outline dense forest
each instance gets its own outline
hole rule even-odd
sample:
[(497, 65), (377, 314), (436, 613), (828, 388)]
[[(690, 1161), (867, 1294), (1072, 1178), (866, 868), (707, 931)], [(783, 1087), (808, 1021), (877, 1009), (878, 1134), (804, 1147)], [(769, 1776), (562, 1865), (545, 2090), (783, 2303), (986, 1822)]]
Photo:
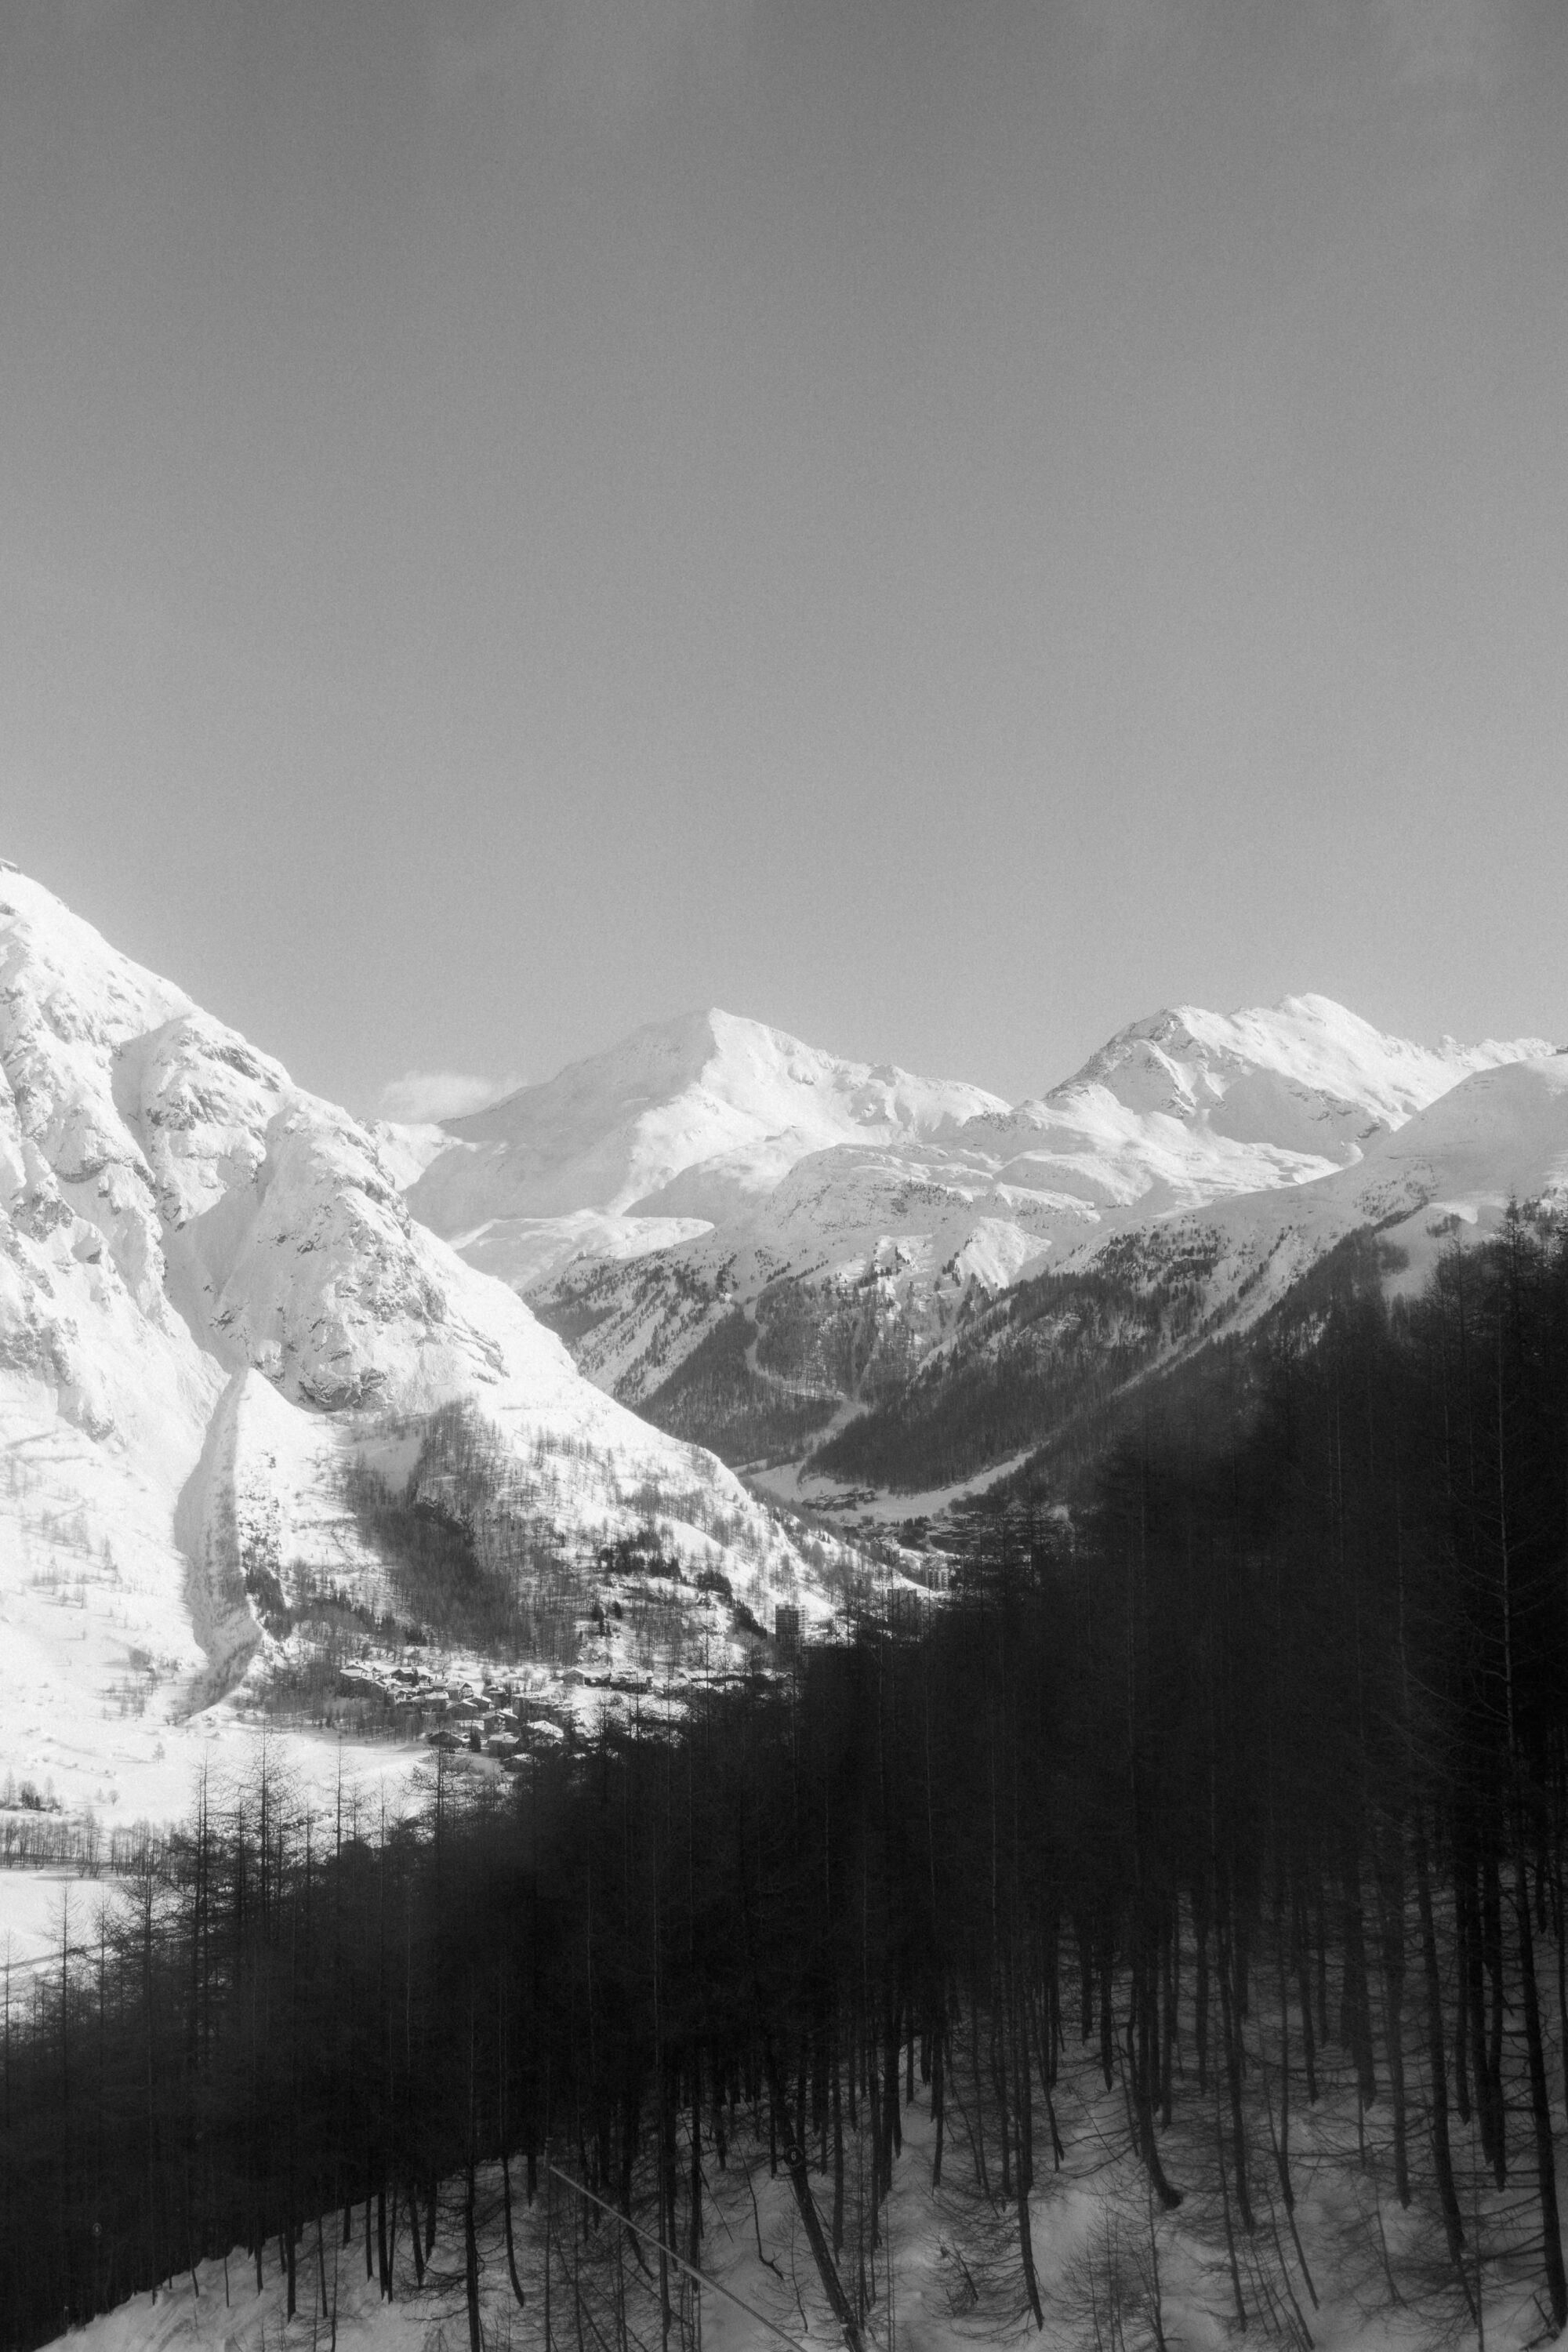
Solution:
[(531, 1654), (560, 1661), (574, 1654), (574, 1615), (580, 1580), (565, 1559), (549, 1517), (550, 1465), (542, 1458), (521, 1474), (499, 1434), (467, 1400), (449, 1403), (411, 1424), (419, 1447), (408, 1478), (396, 1486), (360, 1458), (351, 1465), (344, 1494), (366, 1546), (384, 1561), (391, 1595), (425, 1638), (510, 1660)]
[(643, 1415), (669, 1434), (704, 1444), (732, 1466), (792, 1458), (831, 1420), (837, 1400), (832, 1392), (752, 1370), (747, 1355), (758, 1335), (742, 1310), (734, 1307), (710, 1330), (642, 1405)]
[[(804, 1651), (792, 1681), (702, 1699), (679, 1727), (624, 1721), (479, 1797), (441, 1788), (422, 1815), (398, 1823), (305, 1812), (261, 1761), (250, 1787), (207, 1796), (183, 1836), (149, 1853), (132, 1901), (88, 1935), (68, 1916), (55, 1965), (7, 1994), (0, 2090), (0, 2345), (22, 2348), (207, 2254), (245, 2245), (255, 2266), (308, 2277), (310, 2246), (341, 2225), (393, 2292), (398, 2267), (447, 2260), (480, 2352), (485, 2200), (503, 2204), (516, 2343), (632, 2342), (625, 2295), (571, 2334), (511, 2218), (561, 2164), (604, 2201), (700, 2265), (710, 2180), (748, 2147), (786, 2175), (839, 2333), (858, 2347), (875, 2315), (879, 2217), (897, 2168), (918, 2160), (973, 2198), (1012, 2313), (1106, 2347), (1165, 2343), (1160, 2260), (1176, 2215), (1212, 2248), (1215, 2294), (1237, 2325), (1310, 2347), (1322, 2257), (1300, 2191), (1309, 2147), (1319, 2217), (1342, 2179), (1341, 2269), (1363, 2264), (1367, 2301), (1407, 2304), (1432, 2343), (1475, 2332), (1501, 2282), (1533, 2284), (1544, 2334), (1568, 2319), (1556, 2180), (1556, 2138), (1568, 2116), (1568, 1245), (1515, 1216), (1497, 1243), (1448, 1255), (1424, 1297), (1390, 1304), (1369, 1253), (1342, 1255), (1305, 1314), (1145, 1397), (1072, 1518), (1017, 1516), (978, 1530), (952, 1601), (909, 1629), (868, 1621), (855, 1642)], [(1041, 2210), (1073, 2168), (1079, 2179), (1142, 2183), (1121, 2273), (1066, 2315), (1036, 2256)], [(652, 2335), (691, 2340), (673, 2268), (650, 2252), (643, 2267)], [(1094, 2095), (1092, 2162), (1077, 2126)]]

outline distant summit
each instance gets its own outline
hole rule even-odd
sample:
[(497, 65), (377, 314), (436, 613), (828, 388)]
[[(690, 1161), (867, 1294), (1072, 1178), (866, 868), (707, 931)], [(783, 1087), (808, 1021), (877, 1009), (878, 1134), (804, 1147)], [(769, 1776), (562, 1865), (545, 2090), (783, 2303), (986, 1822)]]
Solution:
[(1279, 1079), (1292, 1099), (1367, 1115), (1375, 1124), (1394, 1127), (1475, 1070), (1550, 1051), (1539, 1037), (1465, 1046), (1446, 1036), (1435, 1049), (1382, 1033), (1326, 995), (1289, 995), (1275, 1005), (1219, 1015), (1187, 1004), (1162, 1012), (1121, 1031), (1052, 1096), (1057, 1100), (1103, 1086), (1126, 1106), (1185, 1118), (1206, 1115), (1212, 1127), (1240, 1140), (1285, 1140), (1278, 1124), (1286, 1096), (1258, 1081)]
[(776, 1246), (789, 1258), (804, 1247), (852, 1255), (876, 1244), (867, 1223), (895, 1232), (902, 1213), (886, 1204), (913, 1184), (937, 1214), (942, 1253), (991, 1286), (1082, 1236), (1080, 1223), (1142, 1202), (1150, 1214), (1229, 1192), (1304, 1181), (1354, 1161), (1375, 1133), (1395, 1126), (1470, 1071), (1550, 1050), (1542, 1039), (1428, 1047), (1384, 1035), (1328, 997), (1304, 994), (1227, 1015), (1183, 1005), (1131, 1024), (1048, 1095), (1012, 1107), (983, 1088), (840, 1057), (766, 1025), (712, 1008), (642, 1027), (618, 1044), (477, 1113), (386, 1139), (386, 1155), (410, 1175), (411, 1210), (474, 1262), (525, 1291), (576, 1263), (619, 1263), (717, 1234)]
[(670, 1219), (707, 1225), (741, 1214), (766, 1197), (800, 1159), (839, 1145), (921, 1140), (953, 1132), (979, 1113), (1005, 1109), (999, 1098), (976, 1087), (920, 1078), (889, 1065), (868, 1066), (812, 1047), (779, 1030), (714, 1008), (642, 1027), (616, 1045), (472, 1116), (442, 1123), (453, 1147), (433, 1159), (408, 1196), (415, 1213), (448, 1236), (471, 1236), (501, 1222), (529, 1221), (513, 1241), (521, 1255), (514, 1276), (526, 1281), (531, 1221), (582, 1216), (649, 1223), (624, 1239), (658, 1246)]

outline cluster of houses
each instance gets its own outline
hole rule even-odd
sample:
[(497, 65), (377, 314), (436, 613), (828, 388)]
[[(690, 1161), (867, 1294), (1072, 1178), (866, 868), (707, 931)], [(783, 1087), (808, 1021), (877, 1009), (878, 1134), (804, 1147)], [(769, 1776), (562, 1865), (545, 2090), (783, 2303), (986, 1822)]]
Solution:
[(680, 1668), (657, 1680), (651, 1674), (611, 1667), (573, 1666), (558, 1676), (535, 1670), (515, 1676), (482, 1675), (478, 1680), (439, 1675), (426, 1667), (367, 1658), (340, 1670), (340, 1694), (346, 1697), (376, 1699), (390, 1717), (390, 1728), (398, 1738), (421, 1740), (432, 1749), (489, 1757), (505, 1769), (521, 1769), (530, 1754), (560, 1739), (574, 1691), (600, 1691), (635, 1697), (661, 1695), (668, 1699), (697, 1685), (710, 1688), (747, 1683), (760, 1671), (755, 1658), (748, 1665), (691, 1670)]
[(345, 1695), (375, 1695), (390, 1707), (394, 1727), (399, 1737), (419, 1738), (433, 1748), (486, 1754), (506, 1764), (519, 1759), (530, 1747), (560, 1738), (560, 1727), (543, 1712), (528, 1679), (483, 1678), (479, 1683), (440, 1678), (424, 1667), (367, 1660), (343, 1670), (340, 1682)]
[[(467, 1675), (402, 1654), (402, 1662), (368, 1655), (340, 1668), (339, 1693), (342, 1698), (373, 1702), (380, 1725), (401, 1739), (419, 1739), (432, 1748), (489, 1759), (503, 1770), (521, 1770), (530, 1756), (561, 1739), (587, 1691), (681, 1704), (699, 1686), (709, 1689), (775, 1677), (792, 1670), (808, 1633), (799, 1606), (781, 1603), (775, 1609), (771, 1661), (753, 1646), (743, 1663), (724, 1644), (721, 1663), (693, 1668), (673, 1664), (659, 1676), (615, 1664), (611, 1656), (559, 1671), (537, 1665), (504, 1673), (470, 1660)], [(889, 1593), (889, 1612), (900, 1623), (921, 1612), (929, 1597), (912, 1591)], [(609, 1653), (615, 1628), (596, 1613), (603, 1632), (595, 1647)], [(735, 1613), (759, 1637), (763, 1631), (747, 1612)]]

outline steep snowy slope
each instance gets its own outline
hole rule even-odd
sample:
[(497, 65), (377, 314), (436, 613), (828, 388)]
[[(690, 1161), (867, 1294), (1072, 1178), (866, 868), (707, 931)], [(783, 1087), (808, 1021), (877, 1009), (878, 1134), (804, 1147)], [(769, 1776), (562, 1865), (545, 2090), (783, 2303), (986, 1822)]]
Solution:
[(470, 1399), (547, 1497), (552, 1541), (585, 1548), (658, 1516), (675, 1551), (724, 1561), (756, 1602), (796, 1586), (798, 1557), (717, 1462), (666, 1438), (589, 1384), (512, 1291), (472, 1269), (411, 1215), (368, 1129), (292, 1084), (280, 1066), (111, 948), (36, 882), (0, 871), (0, 1765), (73, 1796), (165, 1808), (184, 1801), (160, 1773), (174, 1725), (234, 1679), (261, 1640), (246, 1572), (352, 1579), (374, 1596), (379, 1571), (342, 1499), (347, 1462), (449, 1399)]
[[(1309, 995), (1224, 1017), (1184, 1006), (1132, 1024), (1044, 1098), (986, 1110), (920, 1138), (865, 1139), (800, 1157), (771, 1189), (717, 1222), (712, 1232), (636, 1265), (612, 1264), (588, 1247), (531, 1294), (570, 1339), (582, 1368), (616, 1393), (668, 1419), (669, 1381), (701, 1390), (702, 1407), (675, 1413), (672, 1423), (742, 1458), (767, 1421), (757, 1382), (809, 1388), (828, 1419), (832, 1392), (863, 1401), (900, 1381), (989, 1295), (1132, 1226), (1231, 1197), (1300, 1186), (1358, 1163), (1373, 1144), (1470, 1073), (1550, 1051), (1541, 1039), (1429, 1048), (1385, 1036), (1330, 999)], [(746, 1391), (731, 1429), (713, 1366), (692, 1359), (721, 1336), (738, 1311), (765, 1327), (745, 1359)], [(797, 1438), (798, 1401), (778, 1443)], [(782, 1312), (782, 1285), (796, 1294)]]

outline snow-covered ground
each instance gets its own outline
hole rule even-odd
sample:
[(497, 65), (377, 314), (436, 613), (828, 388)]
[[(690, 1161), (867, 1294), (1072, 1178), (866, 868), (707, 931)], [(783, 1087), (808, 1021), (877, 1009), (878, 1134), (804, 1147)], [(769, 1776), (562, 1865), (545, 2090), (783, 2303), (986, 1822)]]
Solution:
[[(1434, 2275), (1434, 2216), (1394, 2200), (1388, 2150), (1373, 2129), (1361, 2135), (1344, 2094), (1293, 2114), (1294, 2231), (1258, 2167), (1258, 2224), (1249, 2237), (1237, 2227), (1234, 2278), (1214, 2158), (1213, 2111), (1163, 2135), (1166, 2166), (1185, 2192), (1179, 2210), (1160, 2212), (1126, 2145), (1125, 2107), (1079, 2058), (1065, 2063), (1056, 2102), (1067, 2160), (1053, 2171), (1044, 2116), (1037, 2116), (1030, 2226), (1045, 2326), (1037, 2332), (1025, 2301), (1016, 2205), (1000, 2198), (994, 2142), (990, 2193), (978, 2187), (960, 2099), (950, 2107), (942, 2186), (932, 2188), (933, 2128), (924, 2091), (901, 2114), (903, 2143), (873, 2242), (864, 2185), (869, 2148), (848, 2136), (845, 2242), (837, 2267), (849, 2293), (867, 2288), (861, 2338), (870, 2352), (943, 2352), (1003, 2344), (1216, 2352), (1237, 2339), (1237, 2295), (1250, 2336), (1323, 2352), (1426, 2352), (1437, 2343), (1469, 2340), (1457, 2287)], [(363, 2209), (353, 2210), (347, 2245), (336, 2214), (306, 2227), (297, 2251), (297, 2315), (289, 2323), (278, 2242), (268, 2242), (259, 2292), (251, 2256), (239, 2247), (71, 2332), (82, 2352), (252, 2352), (345, 2342), (373, 2352), (457, 2352), (468, 2342), (458, 2183), (443, 2197), (430, 2277), (416, 2285), (405, 2220), (395, 2243), (393, 2300), (365, 2278)], [(742, 2126), (721, 2169), (714, 2148), (704, 2147), (705, 2215), (699, 2315), (691, 2285), (675, 2276), (671, 2343), (718, 2352), (842, 2344), (784, 2169), (771, 2174), (765, 2140)], [(560, 2150), (548, 2208), (552, 2241), (550, 2344), (611, 2347), (623, 2305), (630, 2340), (648, 2347), (661, 2338), (657, 2293), (614, 2221), (574, 2231), (573, 2158)], [(523, 2202), (521, 2162), (512, 2163), (516, 2254), (525, 2303), (519, 2307), (508, 2280), (496, 2167), (480, 2176), (480, 2315), (487, 2352), (519, 2352), (545, 2345), (545, 2196)], [(1527, 2235), (1492, 2219), (1502, 2201), (1490, 2195), (1479, 2209), (1494, 2248), (1482, 2273), (1485, 2341), (1503, 2352), (1542, 2340)], [(825, 2222), (831, 2208), (831, 2181), (816, 2170), (812, 2189)], [(637, 2197), (634, 2218), (649, 2225), (655, 2200)], [(1494, 2251), (1501, 2235), (1521, 2240), (1512, 2255)]]

